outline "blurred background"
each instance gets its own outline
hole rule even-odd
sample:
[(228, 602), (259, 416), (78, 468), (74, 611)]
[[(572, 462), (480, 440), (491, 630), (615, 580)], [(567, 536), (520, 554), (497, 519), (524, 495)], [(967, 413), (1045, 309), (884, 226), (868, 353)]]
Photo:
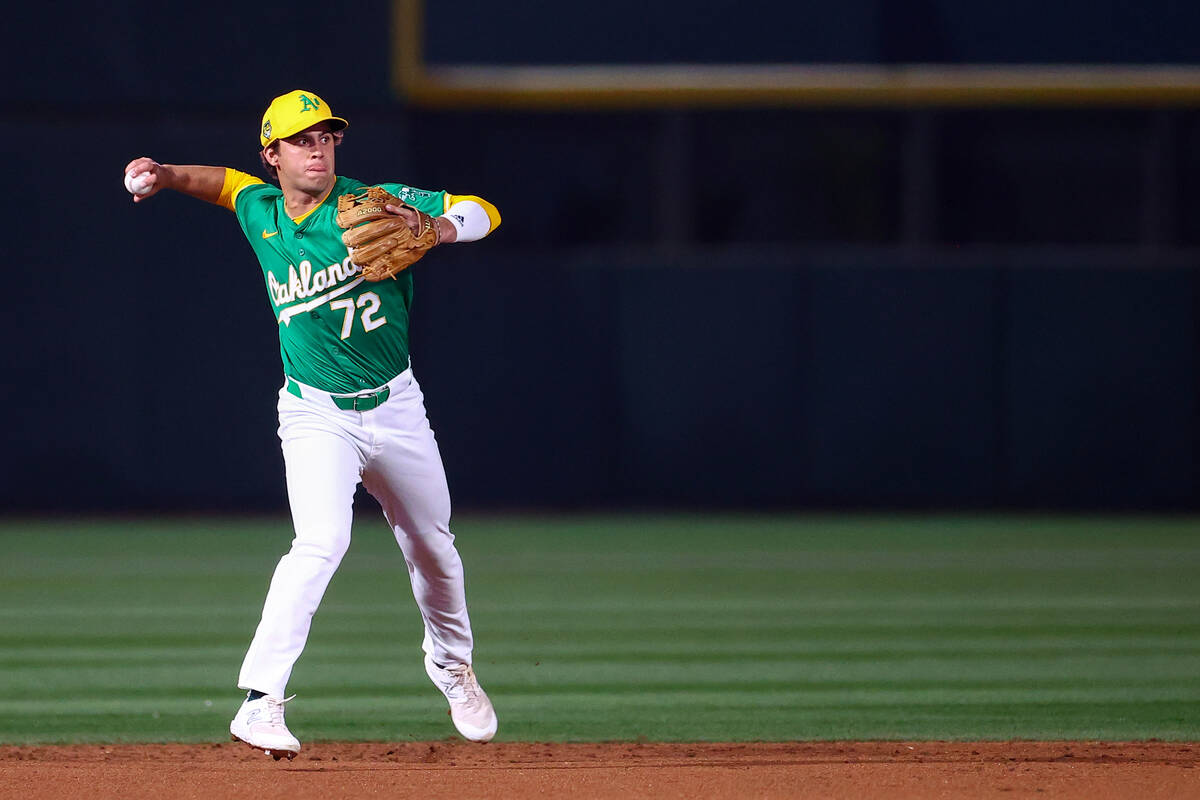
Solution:
[(258, 267), (229, 212), (170, 193), (135, 207), (120, 182), (123, 165), (140, 154), (168, 163), (222, 164), (258, 174), (256, 127), (270, 98), (295, 88), (312, 89), (351, 123), (337, 166), (343, 175), (481, 195), (499, 206), (505, 222), (486, 242), (441, 250), (417, 267), (412, 353), (459, 510), (776, 509), (1007, 509), (1193, 511), (1200, 507), (1200, 419), (1197, 407), (1200, 238), (1200, 6), (1166, 0), (1035, 3), (851, 0), (835, 4), (614, 2), (595, 7), (416, 2), (163, 4), (136, 0), (105, 7), (28, 3), (5, 23), (0, 92), (9, 281), (0, 508), (7, 512), (282, 511), (286, 504), (273, 407), (281, 377), (276, 334)]

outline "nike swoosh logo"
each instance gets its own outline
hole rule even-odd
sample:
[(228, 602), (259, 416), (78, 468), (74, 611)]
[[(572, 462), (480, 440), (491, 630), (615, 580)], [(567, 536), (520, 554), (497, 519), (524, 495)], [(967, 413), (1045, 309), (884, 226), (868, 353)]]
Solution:
[(262, 234), (262, 238), (265, 239), (269, 238), (278, 234), (278, 231), (270, 232), (263, 230)]

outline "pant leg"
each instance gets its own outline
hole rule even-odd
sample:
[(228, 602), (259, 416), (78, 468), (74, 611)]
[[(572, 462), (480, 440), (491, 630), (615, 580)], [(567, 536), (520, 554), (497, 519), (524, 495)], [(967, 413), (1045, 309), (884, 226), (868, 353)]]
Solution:
[(363, 485), (381, 504), (386, 519), (404, 555), (408, 567), (413, 593), (425, 626), (424, 649), (443, 667), (471, 664), (473, 639), (466, 601), (463, 566), (449, 526), (451, 510), (450, 497), (442, 460), (425, 412), (422, 394), (415, 378), (403, 385), (394, 387), (390, 399), (363, 419), (379, 446), (374, 449), (363, 474)]
[(305, 647), (313, 616), (348, 546), (351, 537), (352, 505), (363, 462), (362, 448), (337, 420), (338, 411), (313, 408), (313, 404), (281, 392), (279, 432), (286, 469), (287, 487), (295, 534), (290, 551), (281, 558), (272, 578), (260, 621), (240, 671), (238, 687), (283, 696), (294, 665)]

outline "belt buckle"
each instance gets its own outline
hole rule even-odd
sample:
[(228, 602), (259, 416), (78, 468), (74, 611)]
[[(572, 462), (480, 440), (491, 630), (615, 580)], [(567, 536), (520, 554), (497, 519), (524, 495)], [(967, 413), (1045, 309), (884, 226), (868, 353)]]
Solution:
[(375, 409), (390, 397), (390, 387), (385, 386), (384, 388), (371, 394), (354, 396), (351, 400), (353, 410), (358, 411), (363, 411)]

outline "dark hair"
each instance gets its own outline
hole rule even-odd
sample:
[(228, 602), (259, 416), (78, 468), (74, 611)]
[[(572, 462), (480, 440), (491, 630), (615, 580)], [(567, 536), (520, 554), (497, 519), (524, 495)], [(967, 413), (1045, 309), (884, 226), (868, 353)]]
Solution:
[[(267, 147), (259, 151), (260, 161), (264, 170), (272, 181), (278, 183), (278, 171), (276, 167), (269, 163), (266, 157), (266, 151), (273, 148), (278, 150), (278, 138)], [(344, 132), (340, 130), (330, 132), (334, 138), (335, 146), (341, 145), (344, 137)]]

